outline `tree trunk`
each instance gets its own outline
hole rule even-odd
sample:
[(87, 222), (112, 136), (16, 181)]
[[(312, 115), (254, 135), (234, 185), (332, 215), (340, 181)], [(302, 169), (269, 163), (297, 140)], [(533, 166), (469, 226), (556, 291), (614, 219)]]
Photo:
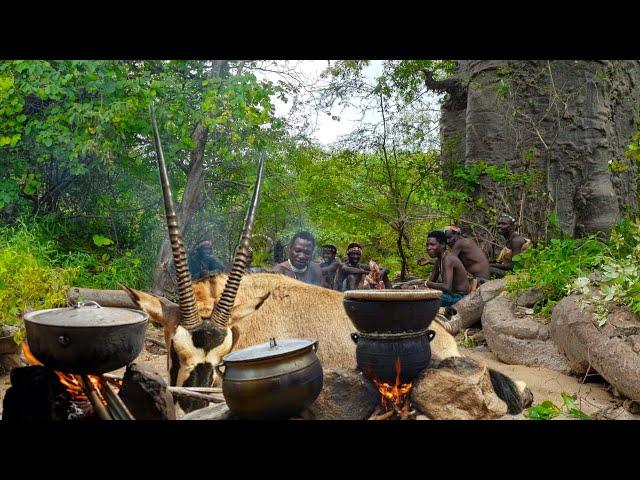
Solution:
[[(469, 168), (482, 162), (493, 169), (478, 177), (471, 220), (484, 225), (494, 225), (498, 212), (505, 211), (517, 219), (521, 232), (537, 239), (548, 237), (551, 215), (555, 216), (562, 230), (574, 237), (607, 230), (627, 211), (637, 211), (637, 166), (623, 156), (633, 135), (637, 131), (640, 106), (640, 61), (512, 61), (474, 60), (458, 62), (460, 81), (468, 87), (463, 127), (460, 104), (443, 104), (441, 125), (443, 160), (456, 163), (464, 150), (463, 165)], [(458, 149), (451, 146), (457, 137), (462, 142)], [(436, 90), (443, 85), (432, 86), (428, 77), (425, 85)]]
[[(187, 181), (178, 214), (178, 219), (184, 238), (184, 234), (192, 220), (204, 185), (204, 153), (208, 135), (208, 128), (199, 123), (194, 130), (192, 137), (195, 145), (190, 154), (190, 160), (187, 177)], [(155, 292), (164, 294), (175, 291), (177, 286), (174, 274), (174, 270), (170, 243), (168, 237), (162, 242), (156, 258), (156, 266), (153, 277), (153, 287)], [(228, 61), (215, 60), (209, 73), (209, 78), (224, 76), (228, 74)]]

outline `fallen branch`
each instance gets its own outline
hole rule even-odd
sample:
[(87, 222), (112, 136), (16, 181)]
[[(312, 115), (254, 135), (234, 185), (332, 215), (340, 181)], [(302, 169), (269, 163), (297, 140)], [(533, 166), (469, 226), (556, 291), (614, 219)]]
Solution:
[(186, 388), (180, 387), (167, 387), (170, 393), (174, 395), (195, 398), (206, 400), (212, 403), (221, 403), (225, 401), (223, 394), (206, 394), (198, 392), (191, 391)]

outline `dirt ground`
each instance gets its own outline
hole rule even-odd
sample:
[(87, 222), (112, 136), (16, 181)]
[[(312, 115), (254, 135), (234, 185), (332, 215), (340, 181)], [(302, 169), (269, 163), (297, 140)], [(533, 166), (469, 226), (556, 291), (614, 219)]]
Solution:
[[(509, 376), (515, 380), (524, 381), (534, 394), (534, 405), (546, 400), (550, 400), (560, 407), (564, 404), (560, 393), (564, 392), (570, 395), (577, 394), (576, 407), (595, 418), (606, 419), (635, 419), (640, 420), (640, 416), (631, 415), (622, 408), (623, 399), (614, 397), (610, 387), (601, 381), (589, 383), (590, 377), (584, 384), (581, 378), (569, 376), (546, 368), (504, 364), (484, 346), (472, 348), (460, 347), (461, 353), (477, 360), (482, 360), (489, 366)], [(162, 331), (155, 328), (150, 328), (147, 333), (147, 338), (144, 349), (136, 360), (140, 365), (158, 373), (167, 381), (168, 375), (166, 367), (166, 356)], [(2, 375), (0, 379), (0, 419), (2, 414), (2, 402), (5, 392), (10, 386), (9, 375)], [(523, 414), (504, 417), (504, 419), (525, 420)], [(122, 368), (112, 373), (122, 375), (126, 369)]]

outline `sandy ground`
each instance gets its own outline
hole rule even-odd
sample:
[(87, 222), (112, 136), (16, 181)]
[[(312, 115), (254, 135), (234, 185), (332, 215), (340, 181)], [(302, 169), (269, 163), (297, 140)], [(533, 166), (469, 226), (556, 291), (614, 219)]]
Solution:
[[(603, 383), (583, 383), (581, 378), (569, 376), (546, 368), (504, 364), (483, 345), (472, 349), (461, 347), (461, 353), (476, 359), (483, 360), (489, 366), (509, 376), (515, 380), (524, 381), (534, 394), (534, 405), (546, 400), (550, 400), (560, 407), (564, 404), (560, 393), (564, 392), (570, 395), (577, 394), (576, 407), (588, 414), (603, 419), (636, 419), (640, 420), (640, 416), (631, 415), (622, 408), (622, 399), (614, 397), (609, 386)], [(158, 373), (168, 381), (165, 350), (159, 345), (163, 344), (162, 332), (158, 329), (153, 328), (148, 331), (144, 349), (136, 360), (140, 365)], [(0, 400), (3, 399), (6, 391), (10, 386), (9, 375), (2, 375), (0, 379)], [(505, 419), (524, 419), (524, 415), (507, 416)], [(122, 368), (112, 373), (122, 375), (126, 369)], [(2, 402), (0, 402), (0, 418), (2, 413)]]

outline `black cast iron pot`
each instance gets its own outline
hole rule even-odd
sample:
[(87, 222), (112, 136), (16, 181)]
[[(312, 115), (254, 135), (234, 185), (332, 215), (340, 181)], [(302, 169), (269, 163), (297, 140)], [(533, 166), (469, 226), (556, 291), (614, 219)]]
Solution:
[(379, 333), (386, 332), (390, 333), (413, 332), (426, 330), (435, 316), (440, 305), (441, 290), (428, 290), (361, 290), (345, 291), (343, 295), (343, 304), (346, 312), (357, 330), (364, 333)]
[(78, 303), (75, 307), (43, 310), (28, 313), (23, 316), (26, 332), (27, 343), (32, 354), (47, 367), (67, 373), (86, 374), (100, 374), (118, 369), (128, 364), (138, 356), (143, 346), (149, 315), (139, 310), (103, 307), (94, 302)]
[(400, 369), (400, 383), (406, 383), (412, 381), (423, 370), (428, 367), (431, 360), (430, 342), (435, 336), (435, 332), (431, 330), (425, 330), (421, 332), (398, 334), (378, 334), (352, 333), (351, 337), (356, 344), (356, 357), (358, 368), (369, 378), (379, 380), (394, 386), (397, 374), (396, 363), (399, 359)]
[(249, 420), (288, 419), (305, 409), (315, 401), (323, 386), (323, 371), (317, 355), (318, 341), (306, 339), (280, 339), (276, 341), (273, 337), (270, 341), (233, 352), (223, 357), (222, 363), (216, 366), (216, 371), (221, 375), (223, 394), (229, 409), (240, 418)]

